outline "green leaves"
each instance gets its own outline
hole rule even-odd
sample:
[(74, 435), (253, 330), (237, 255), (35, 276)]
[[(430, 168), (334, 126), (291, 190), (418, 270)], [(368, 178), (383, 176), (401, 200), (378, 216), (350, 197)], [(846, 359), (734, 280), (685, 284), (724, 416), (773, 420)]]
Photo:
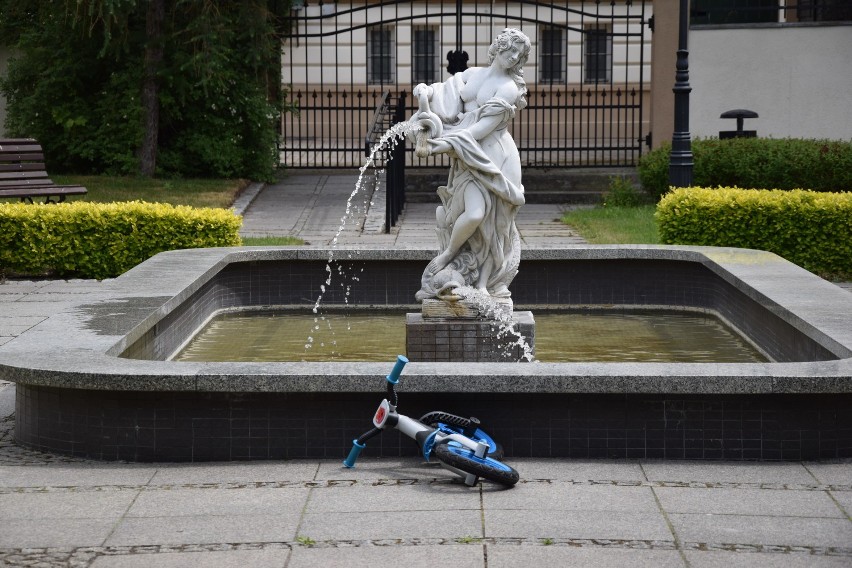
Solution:
[(105, 204), (79, 201), (54, 205), (9, 203), (0, 204), (0, 268), (27, 274), (37, 274), (49, 271), (58, 274), (100, 279), (117, 276), (157, 253), (168, 250), (240, 245), (241, 241), (238, 232), (243, 220), (228, 209), (205, 209), (137, 201)]
[[(699, 187), (715, 187), (770, 188), (787, 190), (801, 188), (817, 191), (842, 191), (852, 188), (852, 142), (804, 139), (739, 138), (726, 140), (710, 139), (697, 139), (692, 142), (694, 161), (693, 184)], [(670, 145), (664, 145), (642, 157), (639, 163), (639, 174), (643, 189), (658, 199), (669, 190), (668, 167)]]
[[(16, 54), (0, 87), (7, 100), (7, 128), (9, 136), (36, 137), (44, 148), (51, 173), (86, 173), (139, 174), (140, 149), (145, 139), (142, 94), (145, 49), (152, 41), (146, 28), (146, 11), (150, 3), (137, 0), (82, 0), (75, 2), (40, 2), (36, 0), (0, 0), (0, 34)], [(289, 16), (289, 3), (252, 0), (246, 2), (163, 0), (166, 12), (159, 42), (164, 53), (155, 73), (159, 83), (158, 174), (188, 177), (220, 177), (224, 175), (262, 180), (272, 180), (278, 163), (276, 123), (282, 107), (276, 89), (267, 90), (267, 85), (280, 83), (280, 22)]]
[(749, 248), (770, 251), (813, 272), (825, 275), (852, 275), (852, 193), (834, 193), (803, 190), (747, 190), (728, 187), (713, 189), (695, 187), (674, 189), (660, 200), (655, 216), (658, 223), (661, 243)]

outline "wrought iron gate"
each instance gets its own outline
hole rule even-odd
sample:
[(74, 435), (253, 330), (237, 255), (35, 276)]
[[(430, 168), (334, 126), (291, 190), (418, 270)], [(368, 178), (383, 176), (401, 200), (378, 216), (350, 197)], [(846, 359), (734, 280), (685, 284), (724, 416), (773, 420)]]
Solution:
[[(487, 49), (494, 36), (505, 27), (521, 28), (533, 42), (526, 73), (529, 106), (517, 115), (512, 127), (525, 166), (582, 167), (634, 165), (642, 152), (649, 127), (643, 108), (649, 97), (650, 59), (645, 57), (650, 41), (651, 0), (504, 1), (476, 2), (460, 1), (354, 0), (350, 3), (294, 0), (291, 36), (283, 45), (282, 69), (288, 101), (298, 110), (283, 117), (281, 153), (282, 163), (290, 167), (353, 167), (363, 164), (365, 138), (380, 100), (388, 92), (393, 100), (410, 91), (415, 83), (446, 80), (447, 56), (453, 63), (471, 66), (487, 66)], [(418, 160), (409, 150), (405, 159), (410, 166), (446, 165), (443, 157)]]

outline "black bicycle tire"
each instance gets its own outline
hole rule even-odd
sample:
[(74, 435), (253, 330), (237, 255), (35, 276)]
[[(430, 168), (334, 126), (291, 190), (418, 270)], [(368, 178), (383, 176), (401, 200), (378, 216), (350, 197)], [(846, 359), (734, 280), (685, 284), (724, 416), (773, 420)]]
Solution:
[[(510, 466), (499, 461), (507, 470), (499, 469), (488, 464), (487, 460), (483, 461), (479, 461), (463, 454), (456, 453), (446, 444), (440, 444), (435, 446), (433, 452), (438, 459), (447, 465), (477, 476), (492, 482), (508, 486), (514, 486), (519, 480), (519, 473)], [(472, 454), (472, 450), (465, 448), (464, 449)], [(488, 458), (492, 461), (497, 461), (492, 458)]]

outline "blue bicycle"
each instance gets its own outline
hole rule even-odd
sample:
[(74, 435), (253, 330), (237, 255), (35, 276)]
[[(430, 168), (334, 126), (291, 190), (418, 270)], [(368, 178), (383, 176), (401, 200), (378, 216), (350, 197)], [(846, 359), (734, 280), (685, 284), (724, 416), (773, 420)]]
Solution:
[(439, 411), (430, 412), (416, 420), (397, 412), (398, 398), (395, 388), (402, 370), (408, 359), (400, 354), (392, 371), (386, 378), (388, 397), (381, 402), (373, 418), (374, 427), (353, 441), (353, 447), (343, 465), (352, 469), (359, 454), (365, 447), (368, 440), (380, 434), (387, 428), (395, 428), (415, 441), (427, 462), (433, 454), (444, 467), (462, 477), (468, 486), (474, 486), (480, 478), (507, 486), (514, 486), (519, 480), (519, 472), (498, 460), (502, 458), (502, 449), (480, 426), (479, 420), (474, 417), (466, 418)]

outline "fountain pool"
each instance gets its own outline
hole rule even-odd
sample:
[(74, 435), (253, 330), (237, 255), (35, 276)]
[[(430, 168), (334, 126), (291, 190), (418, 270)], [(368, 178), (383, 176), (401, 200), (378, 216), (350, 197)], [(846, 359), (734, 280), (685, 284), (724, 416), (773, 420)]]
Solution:
[[(767, 360), (759, 351), (712, 314), (696, 311), (585, 309), (586, 310), (535, 311), (536, 359), (541, 362), (758, 362)], [(326, 310), (321, 318), (297, 309), (227, 310), (216, 315), (171, 359), (177, 361), (245, 361), (268, 362), (297, 361), (387, 361), (387, 352), (406, 353), (406, 313), (350, 309), (346, 311)], [(309, 345), (304, 342), (307, 336), (313, 340)]]
[[(735, 328), (771, 358), (772, 362), (744, 363), (593, 362), (517, 364), (495, 363), (410, 363), (401, 382), (407, 413), (436, 408), (479, 416), (511, 456), (564, 456), (625, 458), (793, 460), (852, 456), (852, 295), (771, 254), (738, 249), (638, 246), (580, 246), (523, 252), (522, 269), (511, 286), (514, 303), (533, 309), (600, 307), (706, 310)], [(326, 273), (327, 251), (301, 248), (238, 248), (174, 251), (158, 255), (116, 279), (102, 283), (95, 292), (6, 345), (0, 352), (0, 379), (17, 382), (15, 439), (23, 445), (48, 451), (101, 459), (164, 461), (341, 457), (364, 426), (364, 408), (371, 408), (396, 353), (388, 353), (387, 362), (180, 362), (165, 360), (219, 309), (271, 306), (312, 307)], [(324, 295), (323, 305), (406, 310), (434, 250), (335, 250), (341, 268)], [(373, 455), (414, 455), (412, 445), (387, 434), (372, 450)]]

